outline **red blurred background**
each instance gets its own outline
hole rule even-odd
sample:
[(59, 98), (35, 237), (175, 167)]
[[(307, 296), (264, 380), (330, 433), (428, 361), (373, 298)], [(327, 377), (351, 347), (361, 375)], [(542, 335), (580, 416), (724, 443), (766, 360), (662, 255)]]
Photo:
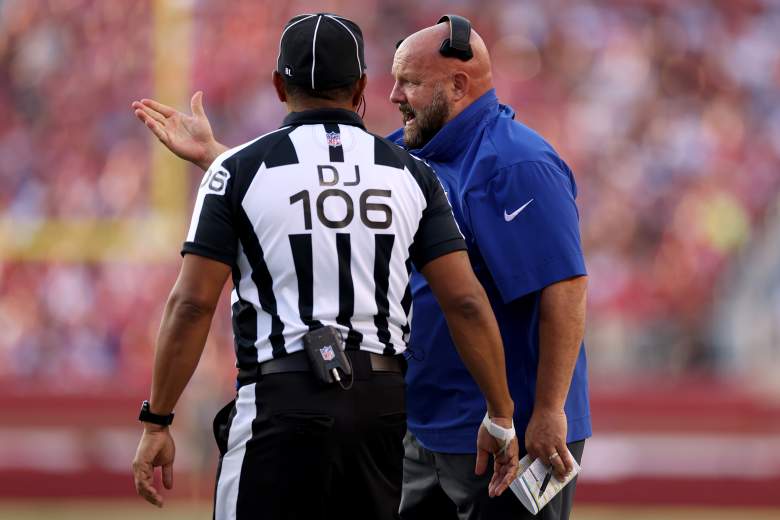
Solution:
[[(401, 120), (388, 100), (395, 41), (453, 11), (468, 17), (489, 46), (499, 99), (515, 108), (519, 119), (544, 135), (574, 169), (580, 190), (578, 201), (590, 277), (587, 346), (591, 370), (594, 436), (587, 445), (577, 503), (756, 505), (780, 507), (780, 155), (780, 4), (770, 0), (451, 1), (372, 0), (294, 1), (154, 1), (130, 2), (7, 0), (0, 3), (0, 435), (0, 497), (132, 497), (128, 468), (140, 430), (134, 416), (148, 391), (154, 340), (163, 304), (177, 272), (179, 250), (199, 173), (168, 156), (131, 113), (130, 101), (151, 96), (185, 110), (191, 92), (204, 90), (206, 110), (219, 140), (233, 146), (278, 126), (285, 112), (269, 85), (282, 26), (295, 13), (326, 10), (357, 20), (366, 37), (369, 81), (366, 121), (372, 131), (389, 134)], [(177, 495), (209, 501), (215, 460), (209, 419), (230, 396), (234, 373), (228, 303), (223, 301), (200, 367), (177, 413)]]

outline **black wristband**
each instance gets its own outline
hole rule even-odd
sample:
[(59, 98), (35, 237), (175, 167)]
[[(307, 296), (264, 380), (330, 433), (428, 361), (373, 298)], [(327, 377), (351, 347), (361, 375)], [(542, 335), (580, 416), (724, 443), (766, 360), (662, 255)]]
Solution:
[(150, 411), (150, 405), (148, 400), (144, 400), (141, 409), (139, 416), (139, 421), (150, 423), (162, 426), (168, 426), (172, 423), (174, 416), (174, 412), (167, 415), (161, 415), (155, 414)]

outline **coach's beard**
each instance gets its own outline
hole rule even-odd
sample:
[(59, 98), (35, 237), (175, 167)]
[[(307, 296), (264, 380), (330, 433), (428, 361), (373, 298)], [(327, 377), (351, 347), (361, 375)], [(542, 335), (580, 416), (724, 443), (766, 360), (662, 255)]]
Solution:
[(408, 103), (399, 105), (404, 124), (403, 133), (405, 146), (410, 149), (419, 149), (426, 145), (446, 123), (450, 112), (446, 97), (442, 88), (436, 87), (431, 102), (428, 106), (415, 111)]

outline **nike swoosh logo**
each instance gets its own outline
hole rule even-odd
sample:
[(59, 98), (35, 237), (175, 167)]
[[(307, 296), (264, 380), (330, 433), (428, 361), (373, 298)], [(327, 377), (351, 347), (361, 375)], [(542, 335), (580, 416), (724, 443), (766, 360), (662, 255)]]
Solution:
[(531, 199), (519, 208), (511, 213), (507, 213), (506, 209), (504, 212), (504, 217), (506, 222), (510, 222), (531, 203), (535, 199)]

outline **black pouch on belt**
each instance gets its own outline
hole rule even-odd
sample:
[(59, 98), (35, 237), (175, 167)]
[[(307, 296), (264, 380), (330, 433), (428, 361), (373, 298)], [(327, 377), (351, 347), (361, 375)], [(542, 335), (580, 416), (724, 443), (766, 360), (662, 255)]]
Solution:
[(227, 452), (228, 436), (231, 420), (231, 414), (233, 414), (235, 409), (235, 400), (233, 400), (225, 405), (216, 415), (213, 421), (213, 433), (220, 455), (224, 456)]
[(309, 332), (303, 337), (304, 349), (307, 353), (312, 371), (320, 382), (330, 384), (340, 380), (341, 375), (351, 375), (352, 369), (349, 360), (345, 354), (342, 338), (338, 330), (331, 326), (325, 326)]

